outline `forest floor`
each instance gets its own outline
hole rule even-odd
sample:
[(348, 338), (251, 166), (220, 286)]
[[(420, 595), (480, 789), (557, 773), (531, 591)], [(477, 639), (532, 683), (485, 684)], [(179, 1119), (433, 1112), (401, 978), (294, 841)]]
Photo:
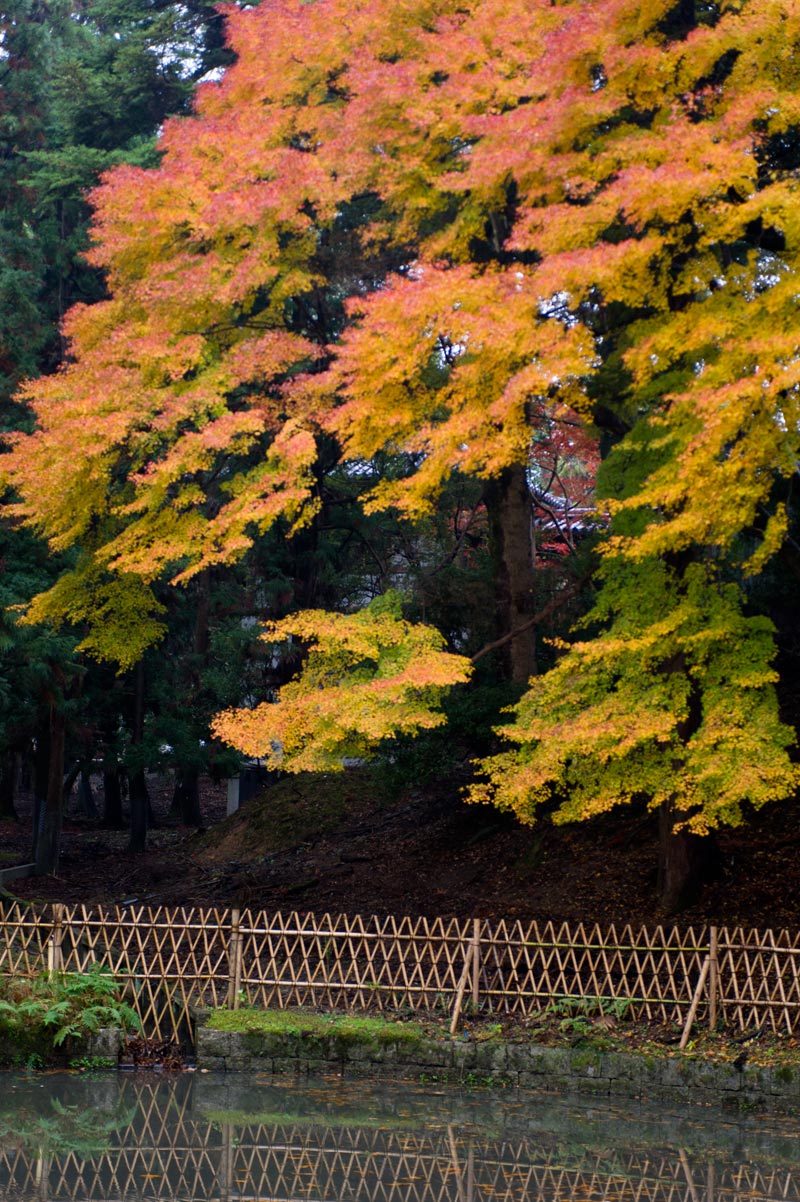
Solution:
[[(233, 905), (277, 911), (448, 916), (648, 925), (665, 920), (656, 903), (657, 830), (654, 815), (619, 812), (576, 826), (556, 827), (546, 818), (531, 829), (492, 809), (463, 805), (456, 784), (392, 790), (368, 769), (352, 769), (330, 777), (289, 777), (271, 785), (230, 818), (225, 818), (226, 786), (203, 782), (202, 805), (206, 829), (200, 832), (182, 827), (169, 817), (170, 780), (153, 777), (149, 782), (158, 826), (151, 831), (145, 856), (126, 852), (127, 832), (108, 830), (78, 813), (77, 799), (71, 799), (65, 821), (61, 862), (57, 877), (15, 879), (6, 887), (13, 896), (33, 901), (220, 907)], [(800, 925), (800, 824), (795, 803), (771, 806), (744, 826), (719, 834), (719, 868), (696, 902), (674, 919), (683, 926), (699, 923), (797, 929)], [(30, 804), (24, 797), (18, 807), (21, 821), (0, 823), (0, 867), (28, 860), (30, 847)]]

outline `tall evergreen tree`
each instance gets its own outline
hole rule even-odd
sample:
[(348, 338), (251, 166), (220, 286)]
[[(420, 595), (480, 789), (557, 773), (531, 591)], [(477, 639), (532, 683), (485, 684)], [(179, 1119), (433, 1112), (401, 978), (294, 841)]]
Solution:
[[(206, 0), (185, 4), (111, 0), (10, 0), (0, 15), (0, 432), (29, 428), (28, 410), (12, 398), (21, 380), (54, 370), (65, 355), (60, 323), (71, 304), (97, 300), (105, 294), (103, 275), (85, 261), (90, 211), (86, 196), (104, 170), (122, 162), (156, 163), (155, 136), (167, 115), (188, 110), (196, 79), (230, 60), (221, 39), (221, 18)], [(0, 786), (6, 810), (13, 809), (11, 755), (35, 737), (40, 768), (34, 779), (37, 800), (46, 808), (50, 834), (40, 860), (43, 867), (54, 867), (61, 800), (58, 786), (66, 736), (67, 682), (75, 677), (74, 640), (47, 629), (23, 630), (16, 621), (16, 609), (55, 579), (62, 567), (31, 544), (30, 536), (7, 524), (1, 529), (4, 611), (0, 681)]]

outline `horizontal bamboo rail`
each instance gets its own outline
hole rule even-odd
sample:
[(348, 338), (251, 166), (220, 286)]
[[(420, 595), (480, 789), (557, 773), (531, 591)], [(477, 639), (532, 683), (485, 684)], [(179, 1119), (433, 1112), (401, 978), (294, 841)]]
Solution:
[(247, 1004), (262, 1007), (316, 1006), (393, 1011), (400, 1009), (450, 1015), (456, 1023), (462, 1007), (491, 1014), (525, 1015), (548, 1010), (566, 1014), (612, 1014), (621, 1018), (683, 1025), (687, 1039), (691, 1020), (744, 1030), (765, 1028), (790, 1035), (800, 1032), (800, 934), (741, 929), (610, 926), (425, 918), (287, 914), (215, 909), (172, 909), (137, 906), (109, 909), (69, 906), (35, 908), (14, 904), (0, 907), (0, 973), (21, 975), (49, 971), (84, 971), (95, 962), (108, 966), (124, 984), (148, 1034), (190, 1041), (192, 1007)]

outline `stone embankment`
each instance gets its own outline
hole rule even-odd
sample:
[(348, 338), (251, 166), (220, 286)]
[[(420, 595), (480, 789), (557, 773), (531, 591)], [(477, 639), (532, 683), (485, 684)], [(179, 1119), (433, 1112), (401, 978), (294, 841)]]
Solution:
[(778, 1113), (800, 1113), (800, 1065), (769, 1067), (725, 1064), (685, 1057), (663, 1057), (587, 1048), (553, 1047), (494, 1038), (483, 1040), (420, 1037), (389, 1026), (378, 1037), (279, 1031), (233, 1031), (213, 1029), (200, 1016), (196, 1031), (198, 1068), (219, 1071), (359, 1077), (457, 1083), (473, 1086), (516, 1087), (600, 1096), (638, 1098), (667, 1103), (691, 1102), (737, 1110), (755, 1110)]

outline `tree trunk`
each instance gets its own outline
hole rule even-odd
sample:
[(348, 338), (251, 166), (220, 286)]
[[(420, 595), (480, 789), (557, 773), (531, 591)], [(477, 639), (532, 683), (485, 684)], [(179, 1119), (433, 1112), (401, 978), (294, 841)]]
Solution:
[[(484, 493), (489, 522), (490, 544), (494, 566), (496, 626), (498, 639), (524, 625), (534, 612), (533, 579), (534, 568), (532, 547), (530, 494), (525, 467), (520, 464), (503, 470), (497, 478), (487, 483)], [(511, 640), (503, 648), (506, 675), (513, 682), (524, 686), (537, 671), (535, 643), (535, 632), (532, 627)]]
[(78, 780), (81, 770), (81, 765), (80, 761), (75, 761), (72, 767), (65, 776), (62, 786), (62, 794), (64, 801), (64, 806), (65, 812), (69, 807), (69, 800), (76, 782)]
[(181, 824), (198, 828), (202, 827), (202, 817), (199, 796), (199, 774), (197, 769), (183, 769), (177, 776), (173, 804), (173, 808), (179, 813)]
[(658, 897), (660, 906), (667, 916), (677, 913), (697, 900), (704, 884), (714, 876), (718, 865), (718, 848), (713, 835), (699, 836), (683, 830), (675, 831), (676, 814), (671, 803), (665, 801), (659, 808), (659, 844)]
[(42, 820), (36, 846), (35, 862), (37, 874), (57, 874), (58, 868), (62, 820), (65, 735), (65, 714), (52, 707), (50, 719), (50, 753), (47, 788)]
[[(207, 664), (210, 638), (211, 575), (206, 569), (198, 577), (197, 607), (194, 634), (194, 661), (190, 695), (193, 699), (199, 696), (202, 688), (202, 667)], [(199, 767), (194, 766), (179, 766), (176, 773), (176, 783), (172, 811), (178, 813), (182, 824), (199, 828), (203, 826), (199, 794)]]
[(90, 772), (85, 766), (81, 770), (79, 781), (79, 798), (82, 811), (87, 818), (96, 820), (99, 816), (92, 788)]
[(130, 834), (128, 850), (133, 853), (144, 853), (146, 849), (150, 800), (147, 788), (144, 769), (137, 769), (130, 774), (129, 783), (130, 817)]
[(119, 761), (106, 757), (103, 762), (103, 826), (113, 829), (119, 829), (123, 827), (122, 798), (122, 784)]
[(39, 717), (36, 730), (33, 770), (33, 822), (31, 858), (35, 862), (37, 858), (37, 850), (41, 833), (43, 829), (48, 787), (51, 737), (49, 713), (46, 717)]
[(134, 753), (138, 758), (133, 762), (139, 764), (129, 773), (130, 831), (128, 850), (133, 853), (144, 853), (146, 848), (150, 800), (147, 788), (144, 767), (141, 761), (144, 733), (145, 681), (143, 660), (136, 667), (132, 732)]
[(150, 795), (148, 790), (147, 809), (147, 814), (148, 830), (157, 829), (160, 824), (155, 812)]
[(14, 820), (18, 818), (15, 807), (15, 792), (16, 762), (14, 752), (6, 749), (0, 756), (0, 819)]

